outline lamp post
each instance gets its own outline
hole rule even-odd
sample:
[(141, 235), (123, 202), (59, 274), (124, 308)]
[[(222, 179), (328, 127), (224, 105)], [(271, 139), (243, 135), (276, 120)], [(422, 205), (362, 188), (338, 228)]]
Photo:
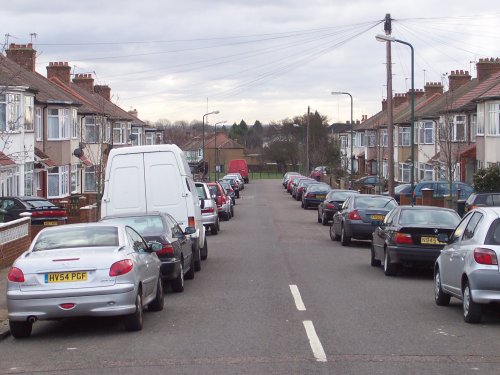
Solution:
[(205, 175), (205, 117), (211, 114), (219, 114), (219, 111), (217, 110), (215, 111), (209, 112), (204, 114), (202, 118), (202, 153), (203, 169)]
[(400, 40), (388, 35), (378, 34), (380, 35), (376, 35), (376, 40), (382, 42), (395, 42), (409, 46), (411, 50), (411, 120), (410, 118), (411, 140), (411, 157), (410, 155), (411, 162), (411, 174), (410, 178), (411, 188), (413, 191), (415, 181), (414, 180), (414, 170), (415, 166), (414, 153), (414, 113), (415, 103), (414, 80), (414, 48), (410, 43)]
[(214, 141), (214, 149), (215, 153), (214, 157), (215, 171), (215, 181), (217, 181), (217, 176), (218, 178), (217, 171), (218, 173), (217, 168), (218, 165), (217, 160), (217, 125), (220, 124), (225, 124), (226, 122), (226, 120), (222, 121), (220, 121), (214, 124), (214, 134), (215, 132)]
[(350, 176), (349, 174), (350, 182), (350, 187), (352, 187), (353, 177), (353, 166), (354, 162), (353, 145), (353, 98), (351, 94), (347, 92), (334, 91), (336, 92), (331, 92), (332, 95), (348, 95), (350, 98), (350, 142), (349, 140), (350, 146)]

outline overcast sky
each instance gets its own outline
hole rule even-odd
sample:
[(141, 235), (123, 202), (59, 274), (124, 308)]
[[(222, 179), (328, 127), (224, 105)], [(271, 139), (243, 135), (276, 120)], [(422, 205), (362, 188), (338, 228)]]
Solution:
[[(388, 12), (393, 19), (393, 37), (412, 43), (415, 49), (415, 88), (423, 88), (424, 81), (447, 81), (445, 74), (457, 69), (469, 70), (475, 78), (474, 61), (484, 57), (500, 57), (500, 4), (496, 1), (408, 0), (307, 0), (145, 0), (139, 1), (117, 0), (17, 0), (2, 4), (0, 29), (10, 43), (26, 44), (33, 40), (37, 53), (37, 71), (46, 76), (46, 67), (50, 61), (67, 61), (73, 68), (72, 73), (93, 73), (96, 84), (108, 84), (112, 90), (112, 100), (126, 110), (137, 109), (142, 120), (200, 120), (205, 113), (218, 110), (221, 114), (208, 116), (210, 124), (225, 120), (229, 124), (245, 120), (249, 125), (258, 120), (265, 124), (306, 113), (308, 106), (328, 117), (329, 121), (345, 121), (350, 119), (350, 102), (347, 96), (332, 96), (330, 91), (348, 91), (354, 96), (354, 117), (371, 116), (381, 109), (381, 101), (385, 96), (385, 45), (375, 40), (375, 35), (383, 32), (383, 19)], [(406, 92), (410, 87), (410, 48), (396, 43), (393, 48), (394, 92)]]

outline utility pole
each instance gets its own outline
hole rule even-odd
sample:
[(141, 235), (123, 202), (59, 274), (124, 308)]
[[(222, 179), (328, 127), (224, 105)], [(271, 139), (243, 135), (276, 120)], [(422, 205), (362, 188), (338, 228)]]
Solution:
[[(392, 70), (391, 41), (386, 41), (386, 58), (387, 80), (387, 123), (388, 145), (388, 190), (390, 196), (394, 197), (394, 134), (393, 113), (392, 74)], [(386, 35), (391, 35), (392, 29), (391, 18), (390, 14), (386, 14), (385, 18), (384, 29)]]
[(308, 106), (307, 118), (306, 135), (306, 176), (308, 176), (310, 171), (309, 160), (309, 138), (310, 118), (310, 106)]

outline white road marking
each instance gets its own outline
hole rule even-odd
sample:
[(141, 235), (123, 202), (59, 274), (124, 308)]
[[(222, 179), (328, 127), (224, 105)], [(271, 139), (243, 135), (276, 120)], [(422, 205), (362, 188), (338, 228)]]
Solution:
[(296, 306), (299, 311), (304, 311), (307, 309), (306, 308), (303, 302), (298, 288), (297, 285), (289, 285), (291, 292), (295, 302)]
[(307, 334), (312, 351), (314, 356), (318, 362), (327, 362), (327, 358), (321, 343), (317, 335), (312, 321), (302, 321)]

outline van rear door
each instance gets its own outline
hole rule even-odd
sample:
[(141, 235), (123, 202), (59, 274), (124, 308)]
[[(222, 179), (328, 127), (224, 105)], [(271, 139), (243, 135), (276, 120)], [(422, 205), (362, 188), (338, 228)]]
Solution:
[(102, 212), (101, 217), (129, 212), (141, 212), (145, 211), (146, 205), (146, 199), (144, 185), (144, 166), (142, 153), (135, 153), (131, 154), (118, 154), (108, 161), (110, 164), (106, 178), (105, 188), (103, 197), (101, 210)]

